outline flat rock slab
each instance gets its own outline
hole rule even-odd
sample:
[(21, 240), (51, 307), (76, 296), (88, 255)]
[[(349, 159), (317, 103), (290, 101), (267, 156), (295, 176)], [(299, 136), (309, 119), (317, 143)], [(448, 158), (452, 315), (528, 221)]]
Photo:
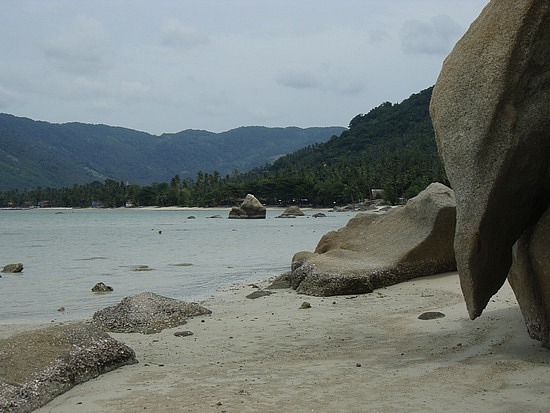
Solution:
[(97, 311), (93, 316), (94, 323), (106, 331), (112, 332), (131, 333), (136, 332), (146, 334), (158, 333), (164, 329), (176, 327), (185, 324), (187, 318), (200, 315), (211, 314), (211, 311), (196, 303), (190, 303), (162, 296), (149, 292), (145, 292), (134, 296), (124, 298), (119, 304)]
[(33, 411), (78, 384), (89, 380), (124, 365), (136, 363), (135, 353), (131, 348), (117, 341), (104, 332), (86, 322), (57, 325), (37, 330), (20, 333), (0, 341), (0, 411), (23, 413)]

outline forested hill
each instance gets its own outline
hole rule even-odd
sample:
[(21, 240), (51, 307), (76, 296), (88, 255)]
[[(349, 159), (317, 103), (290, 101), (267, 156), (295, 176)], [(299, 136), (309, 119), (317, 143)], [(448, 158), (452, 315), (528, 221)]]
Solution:
[(200, 171), (232, 174), (235, 170), (246, 171), (311, 144), (328, 140), (331, 136), (340, 134), (345, 128), (341, 127), (297, 128), (242, 127), (221, 133), (215, 133), (199, 130), (187, 130), (177, 133), (158, 136), (125, 128), (77, 123), (55, 124), (18, 117), (7, 114), (0, 114), (0, 191), (16, 189), (22, 190), (43, 187), (59, 188), (109, 179), (141, 185), (168, 181), (177, 174), (182, 178), (192, 178)]
[[(428, 88), (397, 104), (386, 102), (367, 113), (358, 115), (351, 120), (349, 129), (323, 143), (312, 145), (280, 158), (271, 165), (255, 169), (247, 174), (246, 179), (258, 182), (270, 180), (272, 176), (280, 176), (279, 184), (284, 186), (285, 179), (291, 188), (295, 182), (300, 182), (313, 202), (326, 205), (335, 202), (351, 202), (369, 197), (371, 188), (384, 188), (389, 201), (396, 202), (401, 197), (408, 198), (415, 195), (433, 181), (447, 183), (444, 171), (438, 155), (433, 129), (429, 113), (429, 104), (433, 88)], [(258, 188), (258, 193), (262, 196), (263, 189)]]

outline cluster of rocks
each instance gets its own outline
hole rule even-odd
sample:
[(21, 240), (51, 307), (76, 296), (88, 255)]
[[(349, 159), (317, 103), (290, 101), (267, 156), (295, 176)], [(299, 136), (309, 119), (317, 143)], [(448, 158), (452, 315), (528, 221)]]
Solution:
[(480, 315), (492, 297), (508, 278), (513, 289), (525, 319), (529, 334), (550, 348), (550, 188), (549, 183), (550, 133), (550, 6), (545, 0), (520, 0), (512, 2), (491, 1), (446, 59), (434, 89), (430, 109), (439, 151), (457, 200), (457, 218), (455, 250), (462, 288), (470, 316), (473, 320)]
[(247, 194), (245, 198), (239, 207), (234, 207), (230, 210), (228, 218), (231, 219), (266, 219), (266, 208), (262, 204), (255, 196), (251, 194)]

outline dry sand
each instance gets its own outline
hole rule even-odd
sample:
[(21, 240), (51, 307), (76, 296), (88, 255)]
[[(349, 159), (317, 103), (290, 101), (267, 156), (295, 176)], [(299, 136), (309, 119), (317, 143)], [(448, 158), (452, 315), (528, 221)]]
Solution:
[[(368, 295), (320, 298), (299, 295), (289, 290), (278, 290), (272, 295), (252, 300), (244, 297), (256, 289), (251, 286), (238, 287), (219, 294), (203, 303), (213, 314), (191, 319), (186, 325), (156, 334), (111, 334), (135, 350), (140, 363), (124, 367), (78, 386), (41, 408), (38, 412), (406, 412), (474, 411), (479, 412), (547, 412), (550, 408), (550, 352), (528, 337), (519, 308), (508, 285), (501, 290), (480, 319), (473, 321), (468, 319), (459, 286), (457, 273), (422, 278), (376, 291)], [(444, 318), (422, 321), (417, 316), (426, 311), (439, 311), (445, 314)], [(193, 332), (192, 336), (178, 337), (173, 333), (185, 330)], [(304, 300), (312, 304), (310, 309), (299, 309)]]

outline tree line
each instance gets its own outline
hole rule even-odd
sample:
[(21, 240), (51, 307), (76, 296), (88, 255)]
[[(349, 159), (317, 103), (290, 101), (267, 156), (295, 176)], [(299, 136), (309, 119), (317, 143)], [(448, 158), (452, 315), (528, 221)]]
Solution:
[(432, 87), (413, 95), (399, 104), (384, 103), (366, 114), (360, 114), (353, 118), (347, 130), (323, 143), (311, 145), (278, 159), (273, 163), (241, 174), (237, 169), (232, 174), (208, 173), (199, 171), (193, 179), (174, 176), (170, 181), (143, 186), (108, 179), (103, 182), (96, 181), (85, 185), (75, 185), (70, 188), (37, 188), (27, 192), (9, 191), (0, 193), (0, 207), (31, 205), (84, 207), (95, 206), (114, 207), (131, 206), (176, 206), (207, 207), (236, 205), (248, 193), (252, 193), (266, 205), (304, 204), (321, 207), (357, 203), (372, 197), (373, 189), (382, 189), (386, 202), (396, 204), (417, 194), (432, 182), (449, 184), (437, 152), (432, 124), (429, 115), (429, 105)]

